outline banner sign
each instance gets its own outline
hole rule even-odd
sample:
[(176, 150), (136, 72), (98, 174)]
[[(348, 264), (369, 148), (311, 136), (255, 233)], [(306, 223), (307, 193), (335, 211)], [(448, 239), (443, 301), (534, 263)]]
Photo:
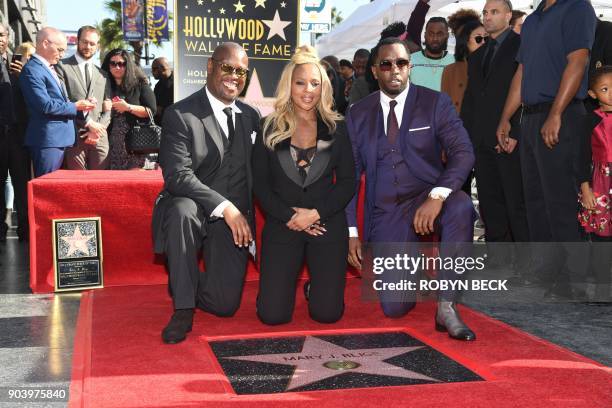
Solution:
[(217, 46), (228, 41), (240, 44), (245, 50), (249, 58), (250, 76), (247, 83), (246, 92), (243, 96), (244, 101), (258, 108), (265, 115), (271, 111), (275, 89), (282, 70), (295, 51), (298, 40), (299, 2), (292, 0), (175, 0), (174, 14), (175, 18), (174, 52), (175, 80), (175, 101), (180, 100), (202, 88), (206, 82), (207, 61)]
[(330, 0), (301, 0), (301, 8), (300, 12), (301, 16), (301, 31), (305, 31), (319, 33), (328, 33), (331, 29), (331, 12), (332, 6)]
[(169, 41), (169, 36), (168, 13), (166, 0), (147, 0), (146, 5), (147, 31), (148, 38), (154, 42)]
[(144, 0), (122, 0), (122, 29), (125, 41), (143, 41), (145, 28), (144, 25)]

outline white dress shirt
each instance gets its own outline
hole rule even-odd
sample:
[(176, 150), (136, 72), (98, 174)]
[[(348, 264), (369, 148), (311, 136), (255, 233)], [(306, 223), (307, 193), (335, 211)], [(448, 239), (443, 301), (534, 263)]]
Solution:
[(92, 81), (93, 79), (93, 66), (92, 68), (93, 64), (94, 66), (93, 57), (86, 61), (78, 52), (74, 54), (78, 65), (79, 70), (81, 74), (83, 81), (83, 82), (86, 86), (85, 64), (86, 65), (87, 63), (87, 68), (89, 72), (89, 76)]
[(35, 58), (36, 58), (43, 63), (43, 64), (48, 70), (51, 74), (56, 80), (59, 86), (63, 93), (63, 88), (60, 80), (54, 68), (52, 68), (50, 63), (43, 57), (36, 53), (31, 56)]

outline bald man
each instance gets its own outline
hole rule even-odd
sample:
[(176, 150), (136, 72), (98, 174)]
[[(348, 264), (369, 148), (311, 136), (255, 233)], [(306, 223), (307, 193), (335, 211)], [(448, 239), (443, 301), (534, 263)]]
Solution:
[(29, 148), (34, 167), (35, 178), (59, 169), (63, 163), (65, 149), (75, 144), (75, 130), (73, 122), (78, 112), (89, 112), (96, 106), (87, 100), (70, 101), (65, 87), (55, 71), (55, 66), (63, 56), (67, 46), (66, 36), (60, 31), (51, 27), (46, 27), (37, 33), (36, 42), (36, 52), (23, 69), (19, 78), (21, 88), (29, 114), (29, 121), (26, 132), (24, 145)]
[(174, 80), (172, 68), (166, 57), (160, 57), (153, 60), (151, 69), (153, 77), (158, 81), (154, 88), (154, 92), (156, 100), (157, 106), (156, 114), (155, 118), (157, 123), (161, 123), (163, 115), (163, 111), (174, 102), (173, 81)]
[[(164, 188), (157, 198), (153, 214), (153, 232), (156, 253), (166, 253), (170, 285), (174, 306), (174, 314), (162, 332), (162, 341), (172, 344), (183, 341), (191, 329), (195, 307), (221, 317), (231, 317), (239, 307), (249, 251), (254, 236), (254, 214), (252, 198), (251, 146), (259, 129), (260, 116), (255, 109), (236, 100), (245, 87), (248, 71), (248, 59), (243, 47), (234, 43), (224, 43), (217, 47), (207, 64), (207, 84), (203, 89), (167, 108), (163, 120), (163, 131), (159, 157), (164, 179)], [(202, 248), (206, 271), (201, 273), (198, 266), (198, 251)]]

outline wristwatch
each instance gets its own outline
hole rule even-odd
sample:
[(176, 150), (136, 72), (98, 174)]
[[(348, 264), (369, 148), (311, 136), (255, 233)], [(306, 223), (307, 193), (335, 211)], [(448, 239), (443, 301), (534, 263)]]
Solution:
[(446, 197), (441, 194), (437, 193), (430, 192), (428, 195), (428, 197), (435, 200), (439, 200), (443, 202), (445, 201)]

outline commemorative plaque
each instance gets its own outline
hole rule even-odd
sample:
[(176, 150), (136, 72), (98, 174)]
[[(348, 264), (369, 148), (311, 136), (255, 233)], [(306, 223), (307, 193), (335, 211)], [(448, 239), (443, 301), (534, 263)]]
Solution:
[(103, 271), (101, 221), (100, 217), (90, 217), (90, 218), (56, 219), (52, 220), (55, 292), (82, 290), (103, 287)]

